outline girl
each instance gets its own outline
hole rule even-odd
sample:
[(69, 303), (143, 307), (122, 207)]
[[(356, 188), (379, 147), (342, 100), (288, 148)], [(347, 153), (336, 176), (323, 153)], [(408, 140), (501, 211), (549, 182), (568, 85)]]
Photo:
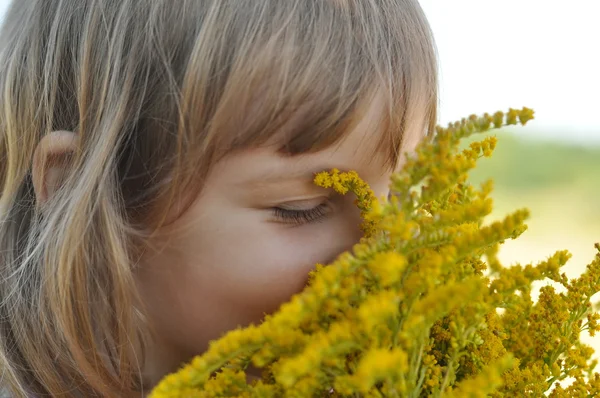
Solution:
[(430, 29), (416, 0), (15, 0), (5, 17), (0, 36), (0, 365), (4, 383), (14, 396), (122, 397), (142, 396), (166, 374), (207, 348), (207, 343), (233, 328), (257, 322), (304, 287), (308, 272), (316, 262), (327, 263), (359, 239), (359, 214), (350, 197), (337, 196), (311, 183), (315, 172), (334, 167), (356, 170), (379, 195), (387, 195), (389, 176), (401, 161), (401, 154), (412, 149), (435, 125), (437, 97), (436, 59)]

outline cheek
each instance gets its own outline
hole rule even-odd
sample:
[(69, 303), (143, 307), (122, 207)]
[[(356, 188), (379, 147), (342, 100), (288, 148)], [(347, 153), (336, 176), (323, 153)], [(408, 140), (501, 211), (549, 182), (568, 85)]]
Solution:
[(224, 332), (240, 325), (259, 322), (266, 313), (272, 313), (284, 302), (304, 287), (309, 272), (317, 262), (328, 264), (340, 253), (350, 248), (360, 237), (358, 216), (346, 211), (323, 222), (292, 228), (265, 222), (252, 216), (248, 218), (230, 215), (231, 224), (203, 222), (202, 227), (177, 240), (176, 246), (159, 254), (148, 266), (143, 283), (145, 300), (150, 310), (150, 315), (171, 342), (192, 355), (204, 350), (208, 341), (217, 338)]
[(241, 323), (256, 322), (266, 313), (274, 312), (282, 302), (286, 301), (294, 294), (302, 290), (307, 280), (308, 274), (317, 262), (328, 264), (340, 253), (350, 248), (359, 238), (358, 221), (346, 212), (323, 222), (290, 228), (277, 224), (261, 222), (242, 222), (211, 235), (201, 244), (195, 244), (188, 249), (188, 253), (193, 250), (198, 255), (193, 255), (194, 260), (187, 262), (191, 272), (187, 279), (189, 296), (206, 296), (213, 303), (213, 307), (234, 315)]
[(269, 312), (274, 310), (283, 302), (302, 289), (306, 282), (308, 273), (317, 262), (328, 262), (343, 249), (336, 239), (331, 223), (322, 223), (293, 228), (287, 228), (274, 224), (263, 224), (245, 233), (240, 231), (239, 243), (227, 255), (223, 264), (226, 268), (221, 275), (230, 288), (226, 300), (232, 301), (233, 305), (237, 304), (247, 307), (251, 306), (262, 312)]

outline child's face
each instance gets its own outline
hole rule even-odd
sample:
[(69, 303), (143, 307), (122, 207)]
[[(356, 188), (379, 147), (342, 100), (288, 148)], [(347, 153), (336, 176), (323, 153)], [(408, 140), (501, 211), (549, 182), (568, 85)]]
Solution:
[[(207, 342), (240, 325), (259, 322), (265, 313), (272, 312), (305, 286), (307, 275), (317, 262), (327, 264), (358, 241), (361, 235), (359, 225), (361, 220), (352, 195), (340, 196), (313, 184), (314, 173), (335, 167), (341, 170), (356, 170), (378, 195), (387, 195), (391, 171), (384, 166), (385, 158), (372, 157), (378, 137), (377, 125), (381, 108), (374, 101), (371, 109), (342, 143), (314, 154), (284, 157), (269, 149), (255, 149), (233, 154), (216, 165), (209, 176), (202, 195), (168, 234), (168, 241), (161, 242), (164, 249), (147, 257), (140, 269), (139, 280), (143, 297), (152, 321), (156, 324), (164, 352), (152, 354), (169, 370), (207, 348)], [(403, 150), (410, 150), (421, 136), (418, 131), (408, 131), (409, 139)]]

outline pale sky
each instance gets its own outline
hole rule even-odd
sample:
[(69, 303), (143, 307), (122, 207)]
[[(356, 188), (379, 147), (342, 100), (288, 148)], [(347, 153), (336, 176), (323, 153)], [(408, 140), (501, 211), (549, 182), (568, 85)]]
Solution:
[(536, 109), (536, 119), (524, 133), (533, 135), (538, 134), (585, 143), (592, 141), (600, 143), (600, 0), (420, 0), (432, 27), (438, 46), (441, 74), (441, 109), (440, 122), (446, 123), (471, 113), (480, 113), (515, 107), (527, 106)]
[[(536, 119), (526, 131), (527, 135), (540, 135), (582, 143), (593, 142), (600, 143), (600, 0), (419, 0), (428, 17), (436, 38), (440, 61), (440, 123), (445, 124), (472, 113), (492, 112), (510, 107), (527, 106), (536, 109)], [(10, 1), (0, 0), (0, 16), (4, 11)]]

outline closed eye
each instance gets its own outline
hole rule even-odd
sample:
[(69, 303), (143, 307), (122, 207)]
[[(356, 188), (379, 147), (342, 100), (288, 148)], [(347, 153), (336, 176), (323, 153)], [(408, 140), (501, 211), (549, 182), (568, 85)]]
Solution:
[(279, 221), (285, 223), (297, 225), (319, 222), (326, 218), (330, 211), (330, 207), (326, 202), (315, 207), (308, 209), (287, 209), (283, 207), (275, 207), (271, 209), (275, 218)]

